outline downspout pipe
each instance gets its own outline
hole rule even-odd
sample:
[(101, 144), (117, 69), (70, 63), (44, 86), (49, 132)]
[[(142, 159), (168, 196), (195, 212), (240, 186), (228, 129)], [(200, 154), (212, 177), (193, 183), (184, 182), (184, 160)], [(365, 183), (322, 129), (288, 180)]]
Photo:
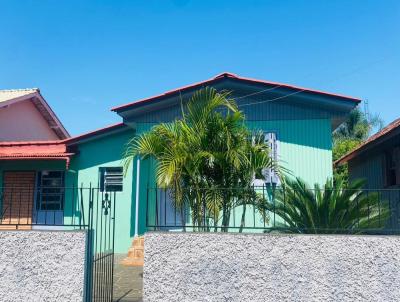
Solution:
[(136, 187), (135, 206), (135, 232), (134, 237), (138, 237), (139, 218), (139, 201), (140, 177), (140, 158), (141, 157), (137, 156), (136, 165)]

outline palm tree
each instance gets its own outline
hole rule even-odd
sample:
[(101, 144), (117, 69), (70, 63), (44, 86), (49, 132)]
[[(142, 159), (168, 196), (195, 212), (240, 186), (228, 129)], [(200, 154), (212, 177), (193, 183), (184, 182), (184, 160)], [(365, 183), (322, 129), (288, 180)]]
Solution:
[(369, 136), (374, 128), (381, 129), (383, 125), (382, 119), (378, 115), (374, 115), (368, 119), (368, 116), (358, 108), (352, 110), (349, 115), (345, 122), (340, 125), (334, 132), (334, 140), (344, 140), (342, 139), (350, 140), (359, 141), (361, 142), (366, 140)]
[(139, 156), (143, 158), (154, 157), (157, 162), (156, 172), (157, 184), (161, 187), (170, 188), (173, 198), (174, 206), (178, 209), (182, 210), (186, 203), (190, 206), (193, 225), (204, 226), (204, 216), (212, 217), (215, 226), (222, 215), (222, 224), (224, 231), (229, 224), (230, 214), (233, 207), (251, 201), (246, 201), (246, 195), (240, 195), (238, 188), (250, 188), (253, 175), (262, 168), (271, 167), (278, 170), (277, 165), (271, 159), (268, 152), (268, 147), (258, 134), (254, 135), (255, 139), (251, 140), (251, 134), (244, 124), (245, 118), (242, 112), (238, 110), (237, 106), (234, 100), (230, 98), (228, 92), (218, 92), (212, 88), (206, 88), (195, 92), (186, 105), (182, 109), (182, 119), (169, 123), (165, 123), (154, 126), (150, 131), (132, 139), (128, 144), (125, 155), (125, 167), (127, 167), (134, 156)]
[[(383, 126), (383, 122), (379, 115), (368, 116), (358, 108), (351, 111), (345, 122), (340, 125), (333, 133), (333, 161), (335, 161), (343, 156), (357, 147), (370, 136), (374, 129), (381, 130)], [(343, 165), (334, 167), (334, 179), (344, 179), (346, 185), (348, 181), (348, 170), (347, 163)]]
[(367, 230), (375, 230), (382, 229), (390, 215), (387, 204), (381, 201), (377, 193), (366, 193), (362, 191), (364, 183), (361, 179), (351, 184), (345, 189), (343, 189), (344, 183), (339, 181), (332, 184), (332, 181), (328, 180), (322, 189), (317, 183), (311, 190), (305, 182), (298, 178), (294, 180), (287, 180), (284, 190), (278, 193), (275, 199), (275, 206), (268, 204), (270, 210), (275, 212), (284, 222), (278, 223), (276, 227), (288, 230), (291, 232), (306, 233), (333, 233), (360, 232)]

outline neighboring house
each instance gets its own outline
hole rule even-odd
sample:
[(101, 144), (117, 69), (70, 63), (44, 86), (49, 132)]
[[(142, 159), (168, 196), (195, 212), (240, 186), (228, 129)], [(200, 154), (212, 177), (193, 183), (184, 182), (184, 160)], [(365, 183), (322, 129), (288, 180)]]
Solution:
[(363, 179), (366, 181), (365, 188), (372, 192), (376, 192), (382, 196), (389, 204), (394, 213), (390, 222), (393, 227), (398, 227), (399, 222), (398, 219), (400, 211), (400, 194), (398, 189), (400, 188), (400, 118), (394, 121), (377, 133), (373, 135), (358, 147), (335, 162), (336, 165), (348, 164), (349, 181), (353, 181), (357, 179)]
[(385, 189), (400, 188), (400, 118), (394, 121), (377, 133), (373, 135), (358, 147), (335, 162), (335, 165), (348, 164), (349, 176), (350, 181), (361, 178), (366, 180), (366, 188), (371, 189)]
[(0, 141), (17, 141), (40, 140), (55, 140), (64, 139), (70, 136), (50, 107), (40, 93), (39, 89), (30, 89), (0, 90)]
[[(309, 183), (323, 183), (332, 176), (332, 132), (359, 103), (359, 99), (283, 84), (241, 77), (228, 73), (224, 73), (208, 80), (180, 88), (149, 98), (111, 109), (122, 117), (124, 122), (89, 133), (60, 141), (0, 143), (0, 175), (3, 185), (10, 186), (16, 183), (27, 181), (33, 186), (39, 187), (44, 182), (57, 184), (61, 183), (66, 187), (111, 185), (118, 190), (116, 206), (116, 252), (126, 252), (134, 235), (144, 233), (146, 229), (146, 209), (148, 197), (148, 189), (155, 186), (155, 166), (153, 160), (143, 160), (138, 167), (139, 160), (135, 160), (123, 178), (122, 175), (122, 158), (125, 144), (132, 138), (150, 130), (152, 126), (162, 122), (171, 122), (181, 116), (181, 101), (186, 102), (193, 92), (207, 86), (222, 90), (231, 91), (231, 97), (236, 98), (239, 108), (246, 114), (246, 123), (251, 129), (264, 131), (277, 159), (296, 176), (301, 177)], [(55, 220), (62, 214), (70, 199), (60, 191), (57, 201), (47, 199), (41, 195), (37, 197), (29, 195), (23, 201), (30, 205), (36, 204), (34, 213), (35, 217), (48, 217)], [(271, 176), (263, 182), (272, 184), (277, 182), (276, 177)], [(52, 205), (42, 207), (42, 203)], [(21, 177), (16, 177), (17, 173), (21, 173)]]

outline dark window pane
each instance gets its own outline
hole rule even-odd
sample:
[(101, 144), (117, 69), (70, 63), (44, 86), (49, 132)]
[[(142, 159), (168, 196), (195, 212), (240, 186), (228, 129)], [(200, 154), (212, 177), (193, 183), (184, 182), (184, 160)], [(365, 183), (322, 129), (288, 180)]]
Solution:
[(36, 208), (42, 210), (63, 210), (64, 191), (63, 187), (64, 183), (64, 171), (42, 171), (38, 173), (38, 186), (37, 203)]

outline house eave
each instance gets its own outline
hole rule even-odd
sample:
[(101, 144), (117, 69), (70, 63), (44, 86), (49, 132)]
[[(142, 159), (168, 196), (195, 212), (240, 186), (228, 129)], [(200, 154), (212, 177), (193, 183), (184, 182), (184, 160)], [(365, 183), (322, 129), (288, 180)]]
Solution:
[[(33, 102), (35, 106), (42, 115), (47, 122), (49, 126), (56, 134), (60, 139), (66, 139), (70, 137), (70, 135), (63, 125), (54, 112), (43, 97), (40, 92), (40, 90), (38, 90), (34, 98)], [(39, 100), (37, 101), (35, 103), (35, 100)]]
[(71, 137), (63, 141), (64, 142), (69, 146), (77, 145), (83, 143), (87, 142), (104, 137), (109, 135), (118, 133), (126, 130), (130, 128), (129, 127), (123, 123), (118, 123), (116, 124), (110, 125), (99, 129), (82, 134), (77, 136)]
[(309, 97), (312, 96), (320, 97), (326, 101), (331, 100), (342, 102), (345, 107), (346, 105), (354, 107), (361, 102), (361, 99), (342, 95), (336, 94), (285, 84), (243, 77), (238, 76), (230, 73), (223, 73), (213, 78), (200, 82), (185, 86), (151, 97), (139, 100), (123, 105), (112, 108), (111, 110), (124, 117), (143, 107), (151, 106), (152, 104), (156, 104), (171, 98), (175, 98), (184, 94), (188, 94), (198, 89), (211, 85), (217, 85), (224, 81), (228, 81), (240, 84), (252, 86), (267, 87), (283, 91), (306, 95)]

